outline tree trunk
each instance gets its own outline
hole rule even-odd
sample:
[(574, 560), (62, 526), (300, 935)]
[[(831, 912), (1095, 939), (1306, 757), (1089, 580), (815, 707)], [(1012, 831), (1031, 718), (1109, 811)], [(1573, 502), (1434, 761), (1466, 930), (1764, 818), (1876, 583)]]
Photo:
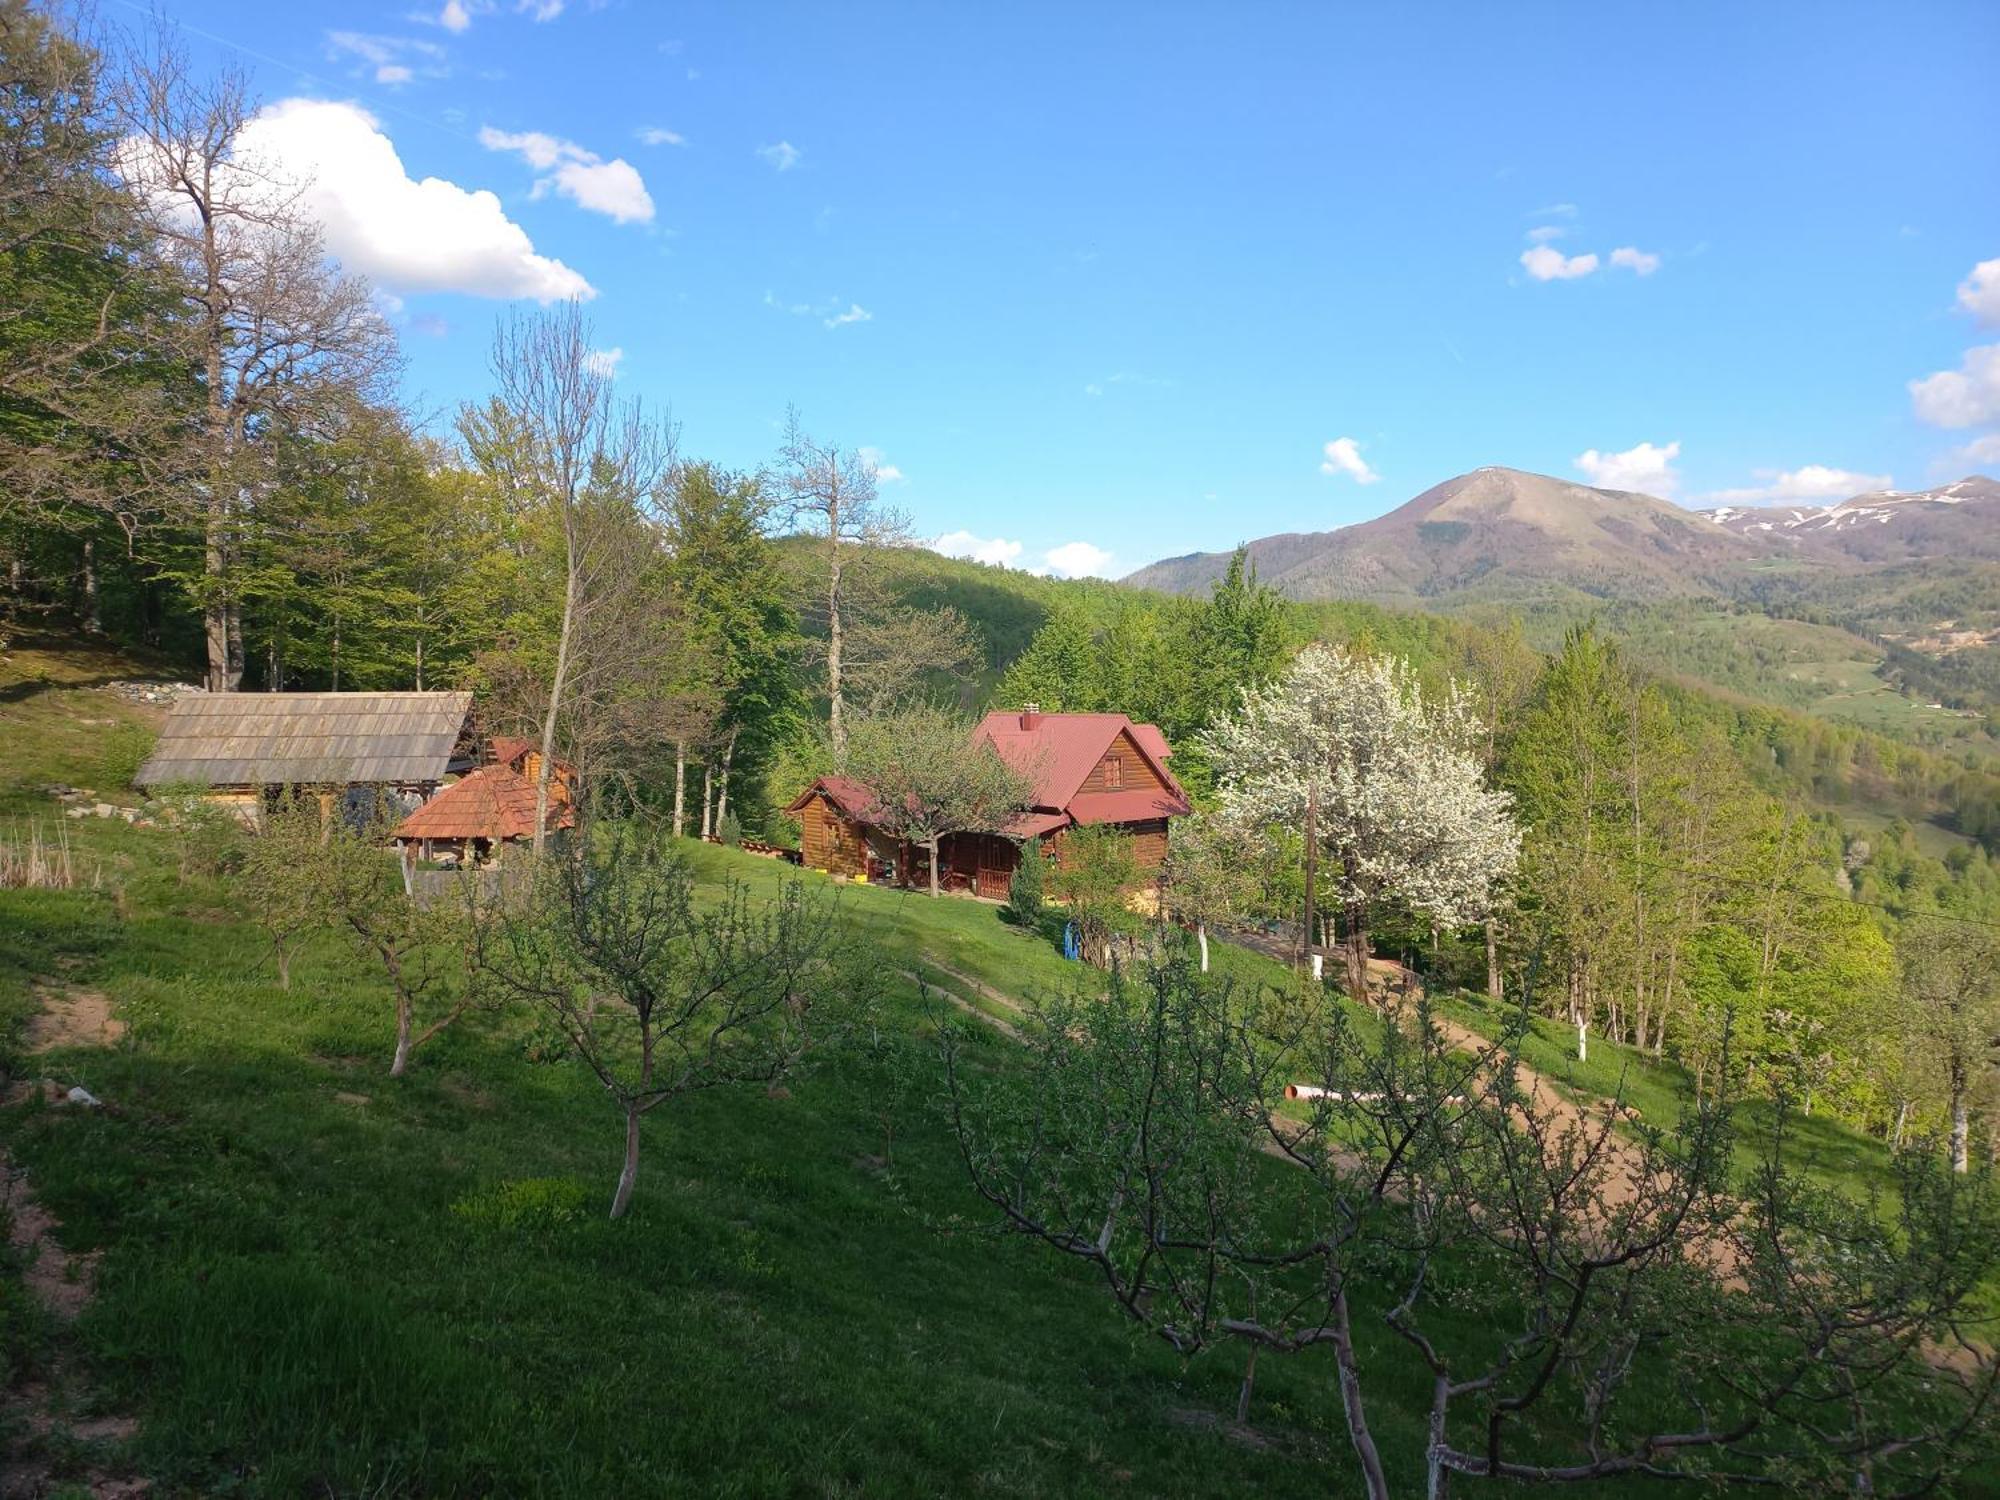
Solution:
[(1950, 1143), (1952, 1171), (1963, 1175), (1969, 1171), (1969, 1113), (1966, 1089), (1961, 1082), (1955, 1082), (1952, 1090)]
[(291, 988), (291, 971), (292, 953), (288, 942), (283, 939), (275, 939), (274, 946), (277, 971), (281, 990), (289, 992)]
[(82, 585), (83, 589), (82, 625), (86, 632), (92, 634), (102, 634), (101, 627), (98, 574), (95, 564), (95, 544), (93, 538), (86, 538), (83, 543)]
[(405, 1075), (411, 1050), (412, 1013), (409, 997), (398, 988), (396, 1003), (396, 1045), (390, 1073), (390, 1077), (399, 1078)]
[(1350, 900), (1345, 906), (1346, 934), (1346, 958), (1349, 994), (1356, 1003), (1366, 1005), (1369, 1001), (1368, 976), (1369, 944), (1366, 907), (1364, 902)]
[[(565, 535), (568, 552), (564, 603), (549, 699), (542, 727), (539, 762), (536, 779), (536, 816), (532, 845), (533, 854), (539, 859), (546, 847), (551, 778), (557, 725), (567, 678), (580, 592), (575, 538)], [(566, 520), (566, 531), (572, 523)]]
[(1317, 855), (1316, 805), (1316, 786), (1309, 781), (1307, 791), (1304, 838), (1304, 903), (1301, 922), (1300, 968), (1304, 968), (1315, 943)]
[(1391, 1492), (1387, 1484), (1379, 1454), (1366, 1421), (1357, 1360), (1352, 1340), (1347, 1294), (1344, 1288), (1333, 1301), (1334, 1342), (1343, 1410), (1351, 1442), (1361, 1466), (1369, 1500), (1390, 1500)]
[(1902, 1145), (1911, 1104), (1907, 1098), (1899, 1102), (1892, 1135), (1892, 1148), (1899, 1149)]
[(1249, 1345), (1245, 1369), (1240, 1387), (1236, 1416), (1237, 1426), (1242, 1427), (1247, 1425), (1254, 1384), (1255, 1372), (1261, 1345), (1253, 1339)]
[(1580, 1013), (1575, 1016), (1575, 1024), (1577, 1036), (1577, 1055), (1579, 1062), (1587, 1062), (1587, 1047), (1588, 1017)]
[(1497, 1003), (1504, 998), (1502, 973), (1500, 965), (1497, 938), (1497, 922), (1491, 915), (1484, 921), (1484, 933), (1487, 973), (1487, 994), (1490, 1001)]
[(1205, 974), (1209, 972), (1210, 964), (1209, 941), (1205, 922), (1196, 922), (1195, 930), (1200, 956), (1200, 971)]
[(716, 818), (718, 835), (721, 830), (721, 825), (727, 816), (729, 786), (734, 747), (738, 737), (738, 728), (733, 726), (726, 742), (718, 784), (718, 793)]
[(675, 777), (674, 784), (673, 833), (676, 838), (684, 837), (685, 828), (686, 738), (678, 738), (675, 743)]
[(842, 565), (839, 557), (838, 512), (836, 508), (829, 517), (829, 533), (831, 540), (828, 596), (829, 616), (828, 671), (830, 702), (829, 737), (837, 761), (845, 755), (847, 733), (844, 718), (843, 683), (843, 625), (841, 613), (841, 589)]
[(712, 813), (713, 767), (705, 764), (703, 768), (701, 834), (702, 839), (707, 840), (714, 832)]
[(615, 1220), (622, 1217), (627, 1210), (637, 1177), (639, 1155), (641, 1110), (635, 1105), (628, 1104), (626, 1110), (626, 1139), (623, 1165), (611, 1205), (609, 1217)]
[(924, 842), (928, 853), (929, 873), (929, 894), (934, 898), (940, 894), (940, 874), (939, 870), (940, 856), (939, 848), (941, 840), (938, 835), (934, 835)]

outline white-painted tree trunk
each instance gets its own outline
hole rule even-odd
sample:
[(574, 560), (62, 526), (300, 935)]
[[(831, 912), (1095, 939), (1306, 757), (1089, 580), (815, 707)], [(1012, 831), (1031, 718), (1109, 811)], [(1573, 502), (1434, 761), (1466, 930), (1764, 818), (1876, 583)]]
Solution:
[(1577, 1057), (1580, 1062), (1587, 1061), (1587, 1045), (1588, 1023), (1587, 1017), (1578, 1016), (1575, 1021), (1577, 1036)]
[(1209, 972), (1210, 964), (1209, 941), (1205, 923), (1197, 922), (1195, 930), (1200, 956), (1200, 972), (1205, 973)]

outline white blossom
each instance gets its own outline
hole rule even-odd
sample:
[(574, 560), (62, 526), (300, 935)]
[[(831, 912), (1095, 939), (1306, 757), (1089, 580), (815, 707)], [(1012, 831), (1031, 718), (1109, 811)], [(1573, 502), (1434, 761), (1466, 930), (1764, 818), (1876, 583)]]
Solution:
[(1314, 792), (1316, 833), (1330, 859), (1325, 876), (1341, 901), (1366, 903), (1391, 896), (1445, 927), (1465, 925), (1490, 911), (1496, 885), (1513, 872), (1521, 839), (1506, 793), (1488, 787), (1474, 751), (1478, 723), (1464, 691), (1454, 682), (1441, 701), (1427, 701), (1414, 670), (1402, 659), (1356, 656), (1337, 646), (1316, 644), (1301, 652), (1281, 678), (1267, 686), (1244, 690), (1240, 710), (1207, 730), (1202, 741), (1217, 768), (1219, 794), (1226, 817), (1304, 828), (1309, 788)]

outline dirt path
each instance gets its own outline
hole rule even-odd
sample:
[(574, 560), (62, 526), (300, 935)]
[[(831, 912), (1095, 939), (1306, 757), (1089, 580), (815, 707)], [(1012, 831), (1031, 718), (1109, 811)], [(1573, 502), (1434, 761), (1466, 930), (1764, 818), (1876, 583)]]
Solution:
[[(1008, 1020), (983, 1009), (942, 985), (912, 970), (897, 970), (901, 976), (922, 988), (942, 996), (962, 1011), (986, 1023), (1017, 1042), (1025, 1040), (1019, 1027)], [(932, 962), (928, 967), (1019, 1017), (1025, 1017), (1026, 1009), (1020, 1003), (975, 979), (943, 965)]]
[[(85, 1493), (100, 1500), (125, 1500), (148, 1493), (150, 1482), (125, 1473), (111, 1460), (138, 1431), (137, 1420), (121, 1414), (76, 1415), (77, 1397), (85, 1389), (76, 1365), (71, 1327), (94, 1297), (98, 1253), (72, 1254), (59, 1240), (60, 1223), (38, 1198), (26, 1172), (0, 1144), (0, 1212), (4, 1212), (10, 1251), (21, 1267), (21, 1283), (52, 1324), (52, 1349), (39, 1376), (4, 1394), (4, 1423), (26, 1434), (26, 1443), (0, 1461), (0, 1500), (36, 1500), (44, 1495)], [(101, 993), (63, 984), (37, 985), (31, 991), (42, 1007), (26, 1026), (27, 1053), (44, 1053), (60, 1047), (113, 1045), (126, 1033), (125, 1023), (112, 1017), (110, 1000)], [(10, 1103), (29, 1095), (10, 1090)], [(43, 1084), (33, 1084), (29, 1091), (47, 1093)]]

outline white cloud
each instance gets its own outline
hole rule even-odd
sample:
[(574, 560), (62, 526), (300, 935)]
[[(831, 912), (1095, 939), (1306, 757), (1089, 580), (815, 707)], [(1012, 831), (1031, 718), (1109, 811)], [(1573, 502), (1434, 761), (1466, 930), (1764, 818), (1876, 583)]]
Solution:
[(1642, 277), (1651, 275), (1660, 268), (1662, 258), (1658, 253), (1644, 252), (1632, 246), (1616, 247), (1611, 253), (1609, 259), (1612, 266), (1630, 269)]
[(1590, 275), (1599, 267), (1599, 257), (1593, 253), (1566, 257), (1558, 250), (1546, 244), (1537, 244), (1521, 254), (1520, 263), (1534, 280), (1543, 281), (1574, 279)]
[(565, 9), (565, 0), (518, 0), (516, 7), (517, 12), (529, 15), (532, 20), (538, 23), (552, 21), (559, 17)]
[(1345, 474), (1351, 476), (1357, 483), (1365, 485), (1377, 482), (1380, 477), (1361, 456), (1359, 443), (1353, 438), (1344, 436), (1328, 442), (1324, 445), (1320, 473), (1331, 476)]
[(1530, 229), (1526, 237), (1535, 244), (1543, 244), (1563, 237), (1569, 232), (1566, 227), (1555, 225), (1543, 225)]
[(427, 77), (445, 76), (444, 51), (437, 43), (418, 38), (400, 37), (334, 29), (325, 34), (328, 56), (336, 61), (362, 64), (357, 73), (371, 71), (374, 82), (388, 86), (398, 86), (411, 82), (420, 71)]
[(584, 368), (591, 374), (615, 379), (626, 353), (620, 345), (606, 349), (588, 351), (583, 360)]
[(966, 558), (983, 563), (1011, 567), (1025, 549), (1020, 541), (999, 538), (981, 538), (968, 531), (962, 530), (939, 536), (928, 544), (930, 549), (947, 556)]
[(436, 16), (436, 23), (454, 34), (461, 34), (470, 27), (472, 20), (472, 13), (465, 0), (448, 0)]
[(1837, 500), (1868, 492), (1886, 490), (1892, 486), (1892, 476), (1885, 474), (1868, 474), (1821, 465), (1806, 465), (1791, 471), (1757, 470), (1757, 477), (1766, 481), (1762, 485), (1717, 491), (1706, 498), (1712, 501), (1727, 504), (1756, 504), (1797, 500)]
[(1953, 467), (1966, 466), (2000, 465), (2000, 433), (1993, 433), (1975, 439), (1961, 448), (1953, 450), (1945, 456), (1944, 462)]
[(1942, 371), (1909, 383), (1915, 414), (1924, 423), (1945, 428), (1963, 428), (2000, 420), (2000, 343), (1971, 348), (1965, 353), (1959, 371)]
[(846, 311), (835, 313), (823, 319), (825, 326), (830, 329), (848, 325), (872, 321), (873, 314), (857, 303), (851, 303)]
[[(277, 196), (298, 190), (302, 207), (322, 224), (328, 251), (350, 269), (395, 292), (451, 291), (498, 299), (528, 298), (544, 303), (596, 295), (586, 278), (562, 262), (536, 253), (527, 233), (507, 217), (497, 196), (434, 177), (413, 181), (377, 120), (355, 104), (290, 98), (265, 108), (243, 127), (234, 146), (234, 158), (244, 169), (246, 197), (262, 182)], [(128, 177), (143, 184), (152, 174), (138, 144), (130, 142), (122, 153)]]
[(1084, 386), (1084, 393), (1091, 397), (1101, 397), (1104, 393), (1104, 385), (1095, 381)]
[(1958, 303), (1983, 326), (2000, 327), (2000, 257), (1978, 263), (1958, 289)]
[(1532, 211), (1527, 217), (1540, 219), (1558, 217), (1574, 219), (1579, 211), (1576, 204), (1565, 202), (1558, 202)]
[(685, 138), (677, 132), (656, 126), (648, 126), (637, 130), (637, 137), (644, 144), (651, 146), (682, 146), (686, 144)]
[(607, 161), (578, 144), (537, 131), (510, 133), (483, 125), (477, 139), (489, 150), (517, 153), (532, 169), (548, 174), (536, 180), (533, 196), (540, 197), (552, 190), (589, 211), (604, 214), (618, 223), (651, 222), (656, 210), (639, 172), (621, 157)]
[(774, 144), (756, 148), (755, 154), (776, 170), (782, 172), (790, 170), (797, 165), (802, 158), (803, 153), (787, 141), (782, 140)]
[(880, 483), (900, 483), (905, 481), (906, 477), (899, 467), (887, 461), (886, 456), (881, 449), (865, 445), (858, 448), (858, 455)]
[(1113, 554), (1090, 543), (1082, 541), (1073, 541), (1051, 549), (1044, 554), (1044, 562), (1048, 570), (1064, 578), (1077, 578), (1089, 576), (1104, 577), (1108, 575), (1106, 570), (1113, 559)]
[(1666, 497), (1671, 496), (1678, 486), (1680, 476), (1670, 467), (1680, 454), (1681, 444), (1677, 439), (1660, 447), (1646, 441), (1621, 452), (1601, 452), (1595, 449), (1588, 450), (1574, 459), (1575, 467), (1586, 475), (1593, 485), (1607, 489), (1633, 491)]

